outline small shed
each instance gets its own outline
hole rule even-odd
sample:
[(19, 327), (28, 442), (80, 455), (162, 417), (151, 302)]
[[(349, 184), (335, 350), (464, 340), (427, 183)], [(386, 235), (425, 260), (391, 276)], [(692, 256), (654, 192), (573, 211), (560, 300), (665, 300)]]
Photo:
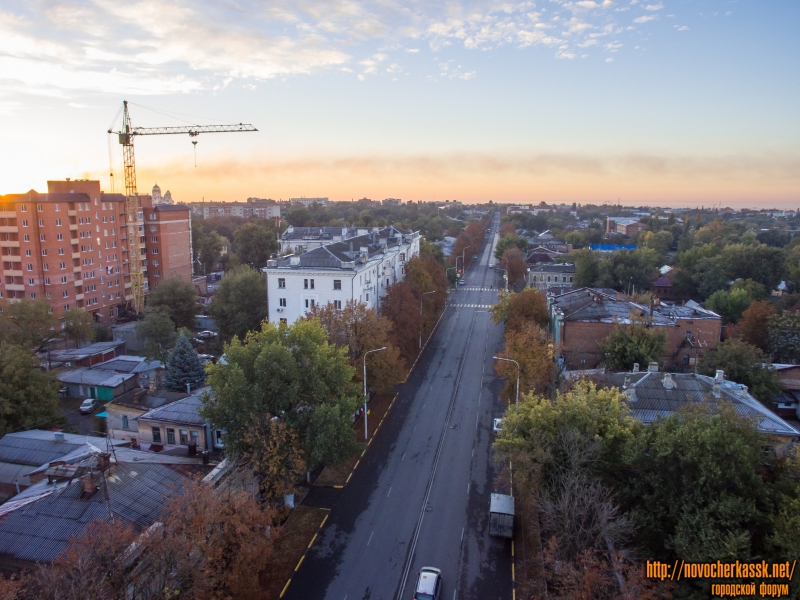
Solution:
[(75, 398), (96, 398), (100, 400), (110, 401), (136, 386), (136, 373), (119, 373), (95, 369), (79, 369), (59, 374), (58, 379), (67, 388), (69, 396)]

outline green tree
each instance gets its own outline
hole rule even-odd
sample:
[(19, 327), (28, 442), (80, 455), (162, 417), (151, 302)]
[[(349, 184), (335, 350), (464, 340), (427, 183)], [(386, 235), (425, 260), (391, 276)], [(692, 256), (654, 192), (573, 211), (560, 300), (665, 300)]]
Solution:
[(213, 271), (215, 262), (220, 258), (223, 247), (228, 243), (227, 239), (215, 231), (206, 231), (201, 220), (192, 220), (192, 236), (195, 259), (203, 268), (203, 275)]
[(145, 319), (136, 325), (137, 336), (144, 341), (144, 352), (148, 360), (158, 360), (166, 364), (169, 350), (175, 345), (176, 336), (174, 324), (164, 309), (149, 309), (145, 310)]
[(743, 289), (734, 289), (729, 292), (723, 290), (719, 290), (713, 293), (705, 302), (705, 307), (715, 312), (721, 316), (724, 323), (735, 323), (740, 320), (744, 311), (749, 307), (753, 300), (749, 295), (747, 291)]
[(259, 271), (252, 269), (248, 266), (244, 265), (226, 273), (221, 280), (209, 308), (209, 313), (215, 320), (223, 336), (238, 336), (243, 339), (249, 331), (257, 331), (260, 327), (262, 321), (267, 318), (266, 285), (265, 278)]
[(249, 222), (235, 230), (234, 237), (234, 250), (242, 263), (257, 268), (263, 268), (272, 254), (278, 251), (280, 247), (276, 239), (275, 232), (270, 226), (270, 221)]
[(181, 333), (178, 337), (173, 350), (169, 355), (166, 365), (166, 370), (164, 380), (164, 388), (170, 391), (187, 391), (187, 387), (196, 388), (204, 383), (205, 373), (203, 365), (198, 355), (185, 335)]
[(626, 484), (622, 489), (623, 505), (629, 507), (639, 527), (639, 540), (650, 553), (672, 560), (678, 558), (693, 562), (745, 559), (752, 557), (751, 543), (759, 530), (768, 526), (768, 520), (763, 512), (769, 502), (764, 483), (759, 474), (763, 458), (764, 441), (752, 422), (739, 416), (732, 405), (725, 403), (702, 403), (659, 420), (644, 428), (625, 456)]
[(63, 332), (66, 338), (74, 342), (77, 349), (81, 344), (93, 341), (95, 337), (95, 320), (93, 316), (84, 309), (76, 309), (64, 313), (63, 320)]
[(576, 266), (575, 287), (594, 287), (601, 260), (599, 253), (589, 249), (582, 249), (572, 254), (571, 257)]
[(768, 356), (759, 349), (734, 337), (718, 344), (705, 356), (698, 362), (697, 369), (698, 373), (711, 376), (715, 375), (716, 370), (724, 370), (726, 379), (737, 383), (747, 385), (751, 394), (767, 406), (771, 406), (774, 394), (778, 393), (782, 388), (781, 379), (771, 366)]
[(346, 398), (335, 404), (322, 404), (315, 409), (310, 419), (309, 430), (314, 432), (312, 437), (306, 442), (310, 464), (339, 464), (357, 452), (358, 446), (350, 422), (355, 411), (357, 403), (354, 397)]
[[(268, 414), (275, 415), (297, 433), (307, 461), (311, 467), (315, 466), (310, 457), (315, 456), (313, 442), (319, 433), (315, 428), (322, 425), (328, 431), (332, 414), (340, 420), (339, 425), (342, 429), (351, 427), (352, 413), (344, 415), (344, 409), (355, 405), (350, 385), (355, 371), (348, 363), (346, 351), (328, 343), (326, 332), (317, 321), (300, 320), (289, 326), (264, 323), (260, 331), (251, 331), (243, 342), (236, 338), (225, 348), (225, 364), (208, 365), (208, 383), (214, 394), (204, 398), (203, 417), (218, 428), (227, 430), (226, 448), (235, 454), (244, 454), (251, 451), (246, 434), (253, 416)], [(315, 419), (313, 414), (321, 405), (342, 406), (342, 411)]]
[(767, 334), (769, 351), (776, 362), (795, 363), (800, 359), (800, 314), (784, 313), (767, 318)]
[(571, 231), (565, 235), (565, 242), (572, 245), (575, 250), (583, 248), (587, 245), (587, 241), (586, 237), (583, 232), (577, 231)]
[(495, 249), (495, 258), (499, 260), (502, 259), (505, 252), (512, 247), (516, 248), (524, 253), (528, 248), (528, 242), (526, 239), (515, 234), (505, 234), (497, 243)]
[(259, 477), (262, 494), (269, 499), (277, 499), (294, 492), (298, 479), (307, 469), (297, 432), (279, 419), (268, 414), (251, 415), (249, 424), (244, 433), (245, 450), (244, 457)]
[(673, 234), (666, 230), (655, 233), (651, 231), (641, 232), (639, 239), (639, 245), (642, 247), (650, 248), (656, 251), (660, 257), (665, 257), (673, 242)]
[(35, 428), (44, 428), (57, 418), (58, 409), (57, 384), (52, 374), (40, 371), (38, 358), (32, 357), (28, 349), (3, 342), (0, 346), (0, 436), (13, 431)]
[(630, 371), (637, 362), (642, 368), (652, 361), (656, 361), (665, 353), (666, 339), (665, 333), (658, 328), (648, 328), (645, 324), (636, 323), (629, 325), (622, 325), (615, 328), (599, 345), (600, 349), (604, 356), (603, 363), (608, 369), (620, 371)]
[(57, 318), (53, 315), (50, 303), (44, 299), (31, 300), (25, 299), (13, 302), (0, 298), (0, 339), (27, 349), (34, 353), (41, 351), (46, 345), (61, 335), (61, 329)]
[(193, 283), (182, 278), (175, 276), (162, 281), (154, 288), (150, 292), (147, 298), (147, 307), (152, 310), (163, 310), (173, 322), (175, 329), (186, 328), (192, 330), (195, 326), (195, 318), (200, 309), (198, 302), (197, 291)]
[(769, 291), (773, 291), (784, 277), (786, 267), (783, 249), (761, 244), (754, 245), (740, 244), (730, 244), (723, 248), (719, 257), (720, 264), (725, 268), (727, 277), (732, 280), (741, 279), (751, 279), (763, 285)]

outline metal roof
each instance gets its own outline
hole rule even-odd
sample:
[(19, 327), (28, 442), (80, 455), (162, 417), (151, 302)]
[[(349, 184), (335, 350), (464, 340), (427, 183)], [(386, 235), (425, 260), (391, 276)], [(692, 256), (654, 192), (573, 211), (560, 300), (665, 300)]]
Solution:
[(163, 362), (157, 360), (153, 361), (147, 361), (144, 357), (122, 355), (102, 363), (93, 366), (93, 369), (98, 370), (115, 371), (121, 373), (138, 373), (160, 368), (164, 368)]
[(204, 388), (199, 390), (193, 395), (176, 401), (155, 409), (149, 411), (137, 418), (140, 421), (151, 421), (192, 425), (199, 426), (205, 425), (205, 420), (200, 416), (198, 411), (202, 407), (201, 394), (209, 388)]
[[(109, 510), (103, 491), (99, 490), (89, 497), (84, 497), (82, 480), (78, 478), (68, 484), (40, 497), (35, 497), (28, 503), (18, 501), (19, 506), (6, 514), (0, 523), (0, 554), (19, 560), (33, 562), (51, 562), (65, 549), (69, 538), (82, 535), (89, 522), (95, 519), (109, 519)], [(140, 529), (147, 527), (158, 519), (167, 499), (182, 490), (188, 478), (170, 466), (158, 464), (116, 464), (104, 472), (109, 495), (110, 508), (116, 518), (124, 519)], [(44, 481), (34, 486), (44, 494), (49, 488)]]
[(116, 387), (136, 376), (131, 373), (119, 373), (93, 369), (86, 368), (65, 372), (58, 375), (58, 380), (63, 383), (70, 384), (79, 384), (108, 387)]
[[(84, 443), (54, 441), (52, 432), (50, 439), (46, 440), (21, 437), (16, 434), (9, 434), (0, 439), (0, 462), (37, 467), (48, 462), (59, 460), (64, 456), (83, 447)], [(101, 441), (105, 438), (97, 438)]]
[(158, 408), (166, 404), (188, 397), (190, 394), (183, 392), (172, 392), (164, 390), (150, 391), (140, 388), (136, 388), (122, 394), (106, 405), (107, 409), (116, 406), (121, 406), (141, 410), (145, 412), (152, 409)]
[(74, 349), (54, 350), (50, 352), (50, 360), (62, 362), (65, 361), (76, 361), (100, 354), (103, 354), (115, 349), (125, 343), (122, 341), (112, 341), (108, 342), (99, 342), (86, 346), (82, 348)]

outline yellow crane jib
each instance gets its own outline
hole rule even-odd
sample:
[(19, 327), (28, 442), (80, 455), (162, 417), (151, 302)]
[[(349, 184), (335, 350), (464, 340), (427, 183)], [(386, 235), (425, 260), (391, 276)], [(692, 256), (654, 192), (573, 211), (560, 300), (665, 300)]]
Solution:
[(242, 123), (230, 125), (197, 125), (158, 127), (132, 127), (128, 107), (128, 102), (124, 100), (122, 128), (119, 132), (108, 131), (109, 135), (116, 132), (123, 149), (126, 209), (127, 248), (123, 246), (123, 252), (128, 252), (129, 271), (131, 288), (130, 295), (126, 297), (137, 315), (143, 312), (146, 280), (146, 270), (142, 256), (145, 245), (144, 216), (137, 190), (134, 153), (134, 137), (145, 135), (162, 135), (187, 134), (191, 137), (195, 137), (202, 133), (258, 132), (254, 126)]

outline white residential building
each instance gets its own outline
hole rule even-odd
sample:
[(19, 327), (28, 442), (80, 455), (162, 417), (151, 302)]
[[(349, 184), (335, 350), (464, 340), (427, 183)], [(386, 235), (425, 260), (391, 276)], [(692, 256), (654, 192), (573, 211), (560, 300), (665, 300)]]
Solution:
[(290, 225), (283, 233), (279, 241), (282, 254), (295, 253), (305, 253), (322, 246), (378, 231), (379, 227), (370, 228), (366, 227), (295, 227)]
[(361, 302), (372, 308), (378, 309), (388, 287), (404, 279), (405, 273), (405, 264), (410, 258), (419, 254), (420, 244), (420, 232), (411, 232), (391, 226), (368, 234), (321, 246), (303, 254), (289, 257), (279, 261), (270, 261), (262, 271), (267, 275), (267, 287), (270, 322), (283, 322), (291, 324), (316, 305), (332, 303), (340, 309), (350, 300)]

